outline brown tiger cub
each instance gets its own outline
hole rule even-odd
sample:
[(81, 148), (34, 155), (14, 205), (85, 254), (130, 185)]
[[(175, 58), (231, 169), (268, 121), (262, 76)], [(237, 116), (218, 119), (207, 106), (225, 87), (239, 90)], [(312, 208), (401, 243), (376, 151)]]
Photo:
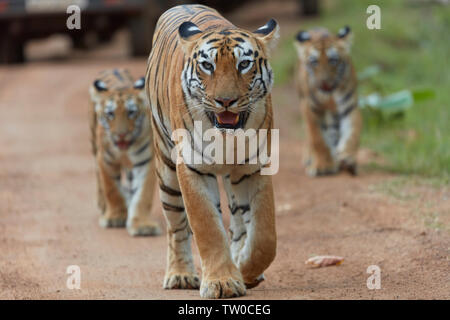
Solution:
[(127, 71), (115, 69), (103, 72), (90, 88), (90, 94), (92, 103), (91, 112), (91, 139), (93, 152), (96, 159), (96, 169), (98, 189), (98, 204), (102, 212), (99, 222), (102, 227), (126, 227), (130, 235), (134, 236), (155, 235), (160, 233), (159, 227), (150, 217), (155, 180), (155, 173), (153, 161), (153, 142), (151, 126), (148, 113), (148, 101), (145, 94), (145, 78), (134, 81)]
[(350, 54), (352, 35), (350, 29), (347, 25), (335, 35), (323, 28), (318, 28), (307, 31), (302, 31), (297, 34), (295, 44), (298, 55), (298, 62), (296, 78), (297, 86), (300, 95), (302, 115), (305, 121), (307, 134), (306, 171), (311, 176), (316, 176), (336, 173), (340, 170), (345, 170), (353, 175), (357, 174), (356, 154), (359, 146), (360, 134), (362, 127), (362, 117), (358, 107), (357, 86), (357, 80)]

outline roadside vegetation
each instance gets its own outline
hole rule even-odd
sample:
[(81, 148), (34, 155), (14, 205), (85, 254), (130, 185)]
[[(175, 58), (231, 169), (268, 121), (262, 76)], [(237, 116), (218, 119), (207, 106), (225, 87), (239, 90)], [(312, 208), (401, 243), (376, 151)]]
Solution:
[[(450, 37), (450, 6), (440, 5), (432, 1), (407, 0), (377, 1), (376, 3), (381, 9), (381, 30), (369, 30), (366, 26), (367, 8), (374, 1), (324, 1), (320, 17), (299, 22), (298, 31), (317, 26), (324, 26), (335, 32), (345, 25), (349, 25), (354, 33), (353, 58), (357, 70), (362, 78), (359, 87), (359, 93), (362, 98), (375, 93), (382, 97), (405, 90), (409, 91), (414, 99), (414, 103), (409, 107), (396, 112), (382, 112), (365, 108), (364, 113), (365, 126), (361, 146), (374, 150), (384, 158), (383, 164), (374, 163), (369, 166), (396, 173), (439, 179), (444, 184), (450, 184)], [(280, 48), (273, 64), (276, 77), (276, 85), (285, 84), (292, 79), (296, 56), (292, 41), (296, 33), (285, 34), (280, 44)]]

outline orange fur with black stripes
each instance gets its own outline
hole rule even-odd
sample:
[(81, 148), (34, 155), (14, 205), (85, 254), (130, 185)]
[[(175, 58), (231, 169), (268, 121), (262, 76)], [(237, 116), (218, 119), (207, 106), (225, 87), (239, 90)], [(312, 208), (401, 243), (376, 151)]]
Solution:
[[(263, 272), (275, 257), (276, 241), (273, 194), (271, 176), (260, 175), (261, 165), (245, 163), (241, 165), (210, 163), (203, 152), (205, 144), (189, 146), (190, 150), (202, 158), (202, 163), (196, 165), (186, 160), (184, 153), (174, 153), (177, 158), (171, 158), (175, 145), (171, 137), (184, 128), (192, 137), (194, 121), (201, 123), (203, 132), (214, 127), (224, 138), (227, 130), (234, 132), (238, 129), (271, 129), (273, 125), (270, 93), (273, 77), (268, 58), (277, 38), (278, 27), (274, 19), (252, 33), (236, 27), (222, 17), (217, 11), (201, 5), (187, 5), (175, 7), (165, 12), (159, 19), (153, 40), (153, 48), (149, 58), (146, 80), (152, 116), (152, 122), (155, 140), (156, 168), (160, 182), (160, 195), (167, 223), (168, 251), (164, 288), (200, 288), (200, 296), (207, 298), (224, 298), (244, 295), (247, 288), (255, 286), (263, 279)], [(229, 238), (223, 226), (217, 180), (221, 176), (228, 196), (231, 218)], [(193, 263), (190, 244), (192, 232), (200, 253), (202, 265), (201, 283)]]
[(307, 133), (307, 149), (305, 162), (307, 173), (312, 176), (331, 174), (344, 170), (356, 175), (357, 164), (356, 159), (362, 125), (362, 120), (360, 111), (358, 107), (357, 80), (350, 53), (352, 35), (349, 27), (343, 27), (336, 36), (331, 34), (327, 29), (319, 28), (298, 33), (295, 43), (298, 54), (298, 63), (296, 79), (301, 100), (301, 108)]
[(147, 99), (144, 88), (145, 82), (144, 78), (134, 81), (126, 70), (115, 69), (103, 72), (90, 88), (91, 102), (91, 139), (93, 152), (96, 159), (96, 169), (98, 193), (98, 204), (102, 213), (99, 222), (102, 227), (127, 227), (128, 232), (134, 236), (154, 235), (159, 233), (159, 227), (150, 217), (155, 180), (153, 153), (153, 141)]

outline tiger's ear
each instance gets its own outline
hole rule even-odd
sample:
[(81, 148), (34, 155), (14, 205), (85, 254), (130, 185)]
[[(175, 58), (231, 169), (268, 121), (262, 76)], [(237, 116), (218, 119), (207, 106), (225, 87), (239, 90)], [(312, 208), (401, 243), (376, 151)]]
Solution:
[(338, 43), (344, 48), (347, 53), (351, 53), (350, 52), (353, 40), (353, 34), (349, 26), (345, 26), (339, 30), (337, 34), (338, 39)]
[(94, 88), (99, 92), (108, 91), (108, 88), (105, 82), (101, 80), (95, 80), (93, 84)]
[(92, 101), (97, 102), (100, 98), (101, 93), (109, 91), (108, 90), (108, 88), (105, 82), (101, 80), (95, 80), (89, 90)]
[(135, 81), (133, 86), (135, 89), (139, 89), (140, 90), (144, 89), (145, 85), (145, 77), (141, 77), (141, 78), (136, 81)]
[(296, 40), (300, 43), (304, 43), (310, 40), (311, 38), (311, 37), (308, 31), (300, 31), (296, 36)]
[(145, 84), (145, 77), (141, 77), (141, 78), (134, 82), (133, 88), (137, 90), (139, 90), (138, 96), (142, 99), (145, 100), (147, 99), (146, 95)]
[(307, 31), (300, 31), (296, 36), (296, 41), (294, 42), (297, 52), (299, 58), (302, 59), (305, 57), (305, 44), (306, 44), (310, 41), (311, 37), (310, 33)]
[(196, 24), (192, 23), (193, 22), (186, 21), (181, 24), (178, 29), (178, 32), (181, 43), (185, 53), (190, 53), (191, 50), (196, 41), (202, 34), (203, 33)]
[(268, 48), (269, 55), (271, 51), (276, 47), (279, 37), (279, 26), (277, 22), (273, 19), (269, 20), (266, 24), (254, 31), (253, 32), (258, 39)]

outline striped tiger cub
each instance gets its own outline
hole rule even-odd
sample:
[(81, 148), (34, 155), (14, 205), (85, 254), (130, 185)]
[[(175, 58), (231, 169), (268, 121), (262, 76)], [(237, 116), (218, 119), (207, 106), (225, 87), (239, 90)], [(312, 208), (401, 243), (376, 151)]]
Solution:
[[(273, 19), (253, 33), (236, 27), (211, 8), (199, 5), (185, 5), (175, 7), (165, 12), (158, 21), (153, 40), (153, 48), (149, 57), (146, 82), (152, 114), (152, 124), (155, 140), (156, 168), (160, 183), (160, 196), (167, 224), (168, 252), (164, 289), (200, 288), (200, 296), (206, 298), (226, 298), (244, 295), (247, 289), (256, 286), (264, 279), (263, 272), (275, 258), (276, 244), (273, 191), (271, 176), (259, 174), (265, 167), (260, 164), (250, 164), (248, 157), (243, 164), (225, 164), (221, 161), (211, 163), (206, 156), (206, 143), (188, 144), (187, 151), (201, 159), (200, 163), (192, 163), (181, 153), (176, 154), (177, 158), (171, 157), (175, 145), (171, 138), (173, 133), (186, 132), (191, 136), (203, 136), (204, 130), (211, 130), (224, 137), (239, 130), (268, 131), (267, 144), (273, 126), (271, 97), (270, 93), (273, 82), (273, 74), (268, 61), (269, 56), (278, 36), (278, 25)], [(223, 224), (218, 185), (219, 177), (223, 181), (228, 197), (228, 203), (231, 213), (231, 222), (228, 236)], [(191, 238), (192, 232), (200, 254), (202, 265), (201, 284), (195, 268), (191, 251)], [(203, 133), (196, 130), (195, 123), (201, 123)]]
[(126, 227), (130, 235), (134, 236), (155, 235), (160, 233), (159, 227), (150, 217), (150, 213), (156, 178), (154, 173), (153, 156), (153, 139), (145, 92), (145, 79), (133, 80), (128, 71), (120, 69), (103, 71), (90, 87), (90, 95), (92, 104), (91, 111), (91, 139), (93, 153), (96, 159), (96, 170), (98, 190), (98, 204), (102, 214), (99, 220), (99, 225), (106, 228), (115, 227)]
[(301, 108), (307, 133), (307, 149), (305, 162), (307, 173), (312, 176), (331, 174), (344, 170), (356, 176), (357, 171), (356, 158), (362, 126), (362, 117), (358, 107), (357, 86), (357, 80), (350, 54), (352, 35), (350, 29), (347, 25), (335, 35), (322, 27), (307, 31), (302, 31), (297, 34), (295, 44), (298, 55), (298, 63), (296, 80), (301, 102)]

